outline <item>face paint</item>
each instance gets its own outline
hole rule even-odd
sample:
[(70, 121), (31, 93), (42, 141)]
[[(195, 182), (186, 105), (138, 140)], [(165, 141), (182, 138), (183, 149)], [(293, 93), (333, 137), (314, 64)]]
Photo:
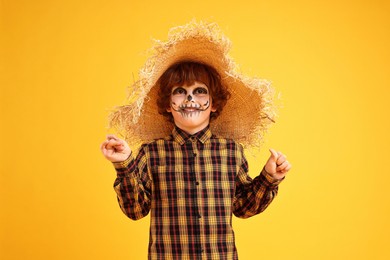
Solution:
[(194, 84), (193, 86), (187, 87), (188, 86), (182, 87), (177, 87), (173, 89), (171, 96), (171, 107), (174, 111), (179, 112), (182, 116), (186, 117), (190, 117), (198, 115), (202, 112), (207, 110), (210, 105), (210, 97), (207, 86), (200, 84)]
[(172, 88), (170, 107), (167, 111), (172, 113), (175, 125), (187, 132), (193, 134), (207, 126), (209, 124), (211, 112), (215, 112), (217, 110), (212, 107), (212, 99), (209, 93), (208, 87), (204, 84), (196, 81), (193, 85), (187, 86), (180, 86)]

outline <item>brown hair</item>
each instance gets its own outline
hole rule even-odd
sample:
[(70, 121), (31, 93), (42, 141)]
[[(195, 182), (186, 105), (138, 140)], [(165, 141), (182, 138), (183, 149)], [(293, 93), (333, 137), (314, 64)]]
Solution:
[(230, 94), (226, 87), (222, 85), (221, 78), (217, 71), (213, 68), (207, 65), (195, 62), (180, 62), (173, 65), (166, 70), (158, 80), (157, 84), (159, 88), (159, 97), (157, 100), (158, 112), (173, 122), (173, 118), (171, 113), (166, 111), (170, 106), (170, 99), (172, 88), (176, 86), (180, 86), (191, 85), (195, 83), (195, 81), (205, 84), (209, 89), (212, 100), (212, 105), (216, 110), (216, 112), (212, 112), (210, 116), (211, 120), (218, 117), (230, 96)]

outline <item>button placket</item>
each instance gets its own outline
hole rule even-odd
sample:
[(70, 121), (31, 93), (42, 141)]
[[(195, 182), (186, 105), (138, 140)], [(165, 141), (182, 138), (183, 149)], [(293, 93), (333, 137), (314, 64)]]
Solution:
[(198, 252), (199, 252), (201, 260), (203, 258), (202, 256), (204, 252), (204, 250), (202, 246), (205, 242), (204, 239), (203, 221), (202, 210), (203, 199), (202, 199), (201, 176), (199, 162), (200, 157), (199, 159), (198, 145), (199, 145), (198, 141), (195, 137), (194, 139), (191, 139), (192, 144), (192, 148), (193, 162), (194, 164), (192, 169), (194, 178), (193, 179), (193, 187), (195, 191), (196, 197), (196, 215), (197, 221), (200, 227), (199, 234), (199, 239), (200, 247)]
[(193, 188), (196, 195), (196, 216), (199, 220), (201, 218), (199, 205), (199, 192), (197, 188), (198, 187), (197, 183), (199, 183), (198, 178), (198, 169), (196, 161), (197, 161), (197, 141), (195, 137), (190, 137), (191, 142), (192, 146), (192, 153), (193, 161), (192, 159), (193, 164), (191, 168), (192, 168), (193, 179), (192, 180), (193, 184)]

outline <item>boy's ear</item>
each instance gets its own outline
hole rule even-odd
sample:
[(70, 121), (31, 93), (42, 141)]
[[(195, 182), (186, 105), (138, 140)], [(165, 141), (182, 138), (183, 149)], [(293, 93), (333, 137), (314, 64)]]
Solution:
[(171, 107), (167, 107), (166, 110), (167, 112), (171, 113)]
[(217, 109), (214, 105), (213, 98), (209, 98), (211, 99), (211, 104), (212, 106), (210, 111), (212, 112), (216, 112), (217, 110)]

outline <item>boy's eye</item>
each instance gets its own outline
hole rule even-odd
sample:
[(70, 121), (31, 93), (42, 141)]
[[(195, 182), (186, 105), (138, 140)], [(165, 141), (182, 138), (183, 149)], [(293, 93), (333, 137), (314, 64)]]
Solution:
[(175, 89), (174, 89), (172, 93), (173, 95), (177, 95), (186, 94), (186, 90), (180, 87)]
[(208, 94), (208, 90), (207, 89), (202, 87), (199, 87), (194, 90), (194, 94)]

